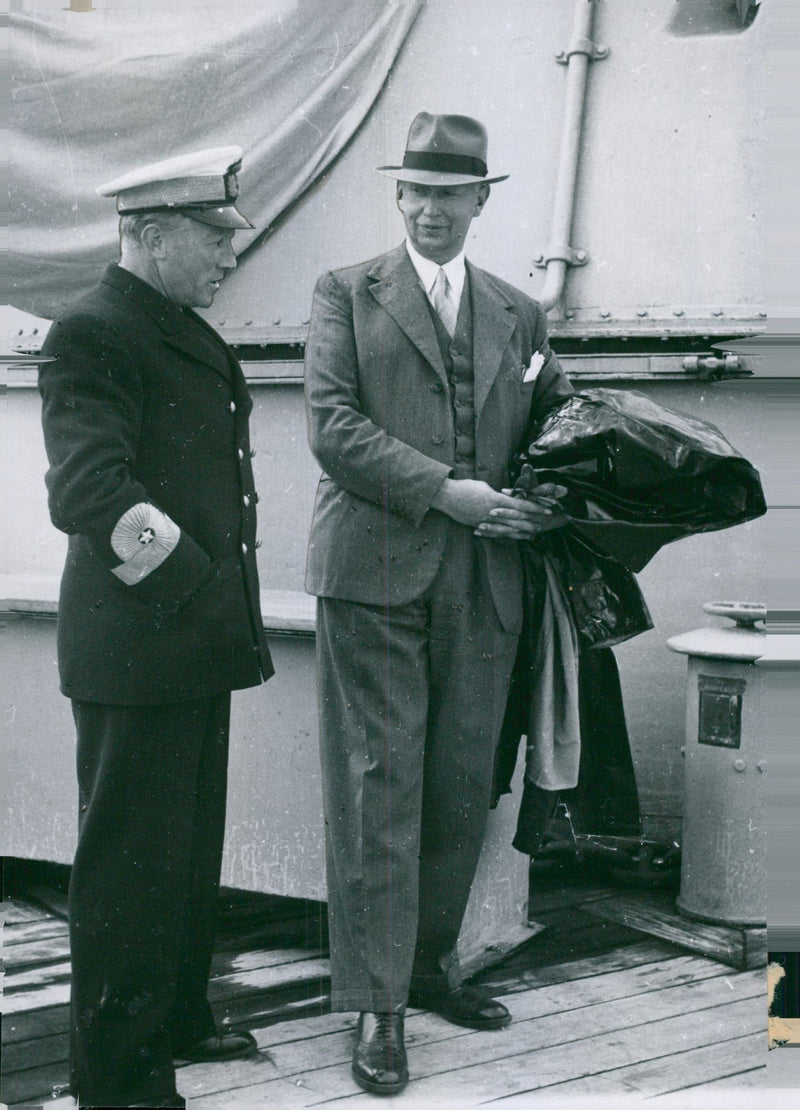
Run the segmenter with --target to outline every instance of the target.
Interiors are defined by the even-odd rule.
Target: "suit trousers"
[[[225,819],[230,693],[201,700],[155,707],[108,706],[73,701],[78,740],[79,834],[69,893],[72,987],[70,1042],[71,1088],[81,1105],[124,1105],[175,1094],[174,1056],[216,1031],[206,993],[212,953]]]
[[[322,777],[325,812],[333,1010],[394,1011],[406,1004],[410,985],[443,990],[460,983],[456,944],[480,852],[489,808],[493,764],[518,637],[504,631],[491,598],[478,540],[470,528],[452,523],[440,569],[424,596],[401,606],[383,607],[324,597],[319,599],[317,635]]]

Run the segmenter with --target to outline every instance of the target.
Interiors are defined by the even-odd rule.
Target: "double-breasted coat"
[[[62,692],[74,700],[117,705],[146,705],[182,702],[257,684],[273,672],[261,622],[256,558],[256,502],[248,427],[252,404],[239,363],[221,339],[194,311],[182,309],[126,270],[111,264],[99,285],[52,326],[43,348],[40,381],[44,435],[50,466],[46,476],[51,518],[56,527],[69,534],[69,548],[60,593],[58,647]],[[119,521],[137,505],[154,506],[179,528],[178,542],[157,568],[131,585],[114,573],[121,560],[111,541]]]

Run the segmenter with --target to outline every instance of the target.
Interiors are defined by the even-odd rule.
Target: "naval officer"
[[[229,146],[176,157],[125,174],[97,189],[102,197],[116,197],[121,247],[120,262],[108,266],[98,285],[52,325],[43,349],[40,384],[51,519],[70,539],[59,602],[58,659],[62,692],[71,700],[77,735],[79,834],[69,893],[72,982],[70,1045],[71,1089],[81,1106],[183,1106],[175,1086],[174,1059],[225,1060],[254,1051],[250,1033],[218,1032],[206,997],[223,842],[231,690],[255,686],[273,674],[260,614],[256,558],[256,502],[248,425],[252,405],[241,368],[230,349],[194,309],[210,307],[220,284],[236,264],[233,241],[236,230],[252,227],[235,206],[241,148]]]

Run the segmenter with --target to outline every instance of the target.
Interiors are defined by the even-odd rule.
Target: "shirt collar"
[[[424,257],[413,247],[408,239],[405,245],[411,261],[429,297],[440,268],[444,269],[457,303],[460,303],[466,275],[464,250],[441,267],[439,263]]]

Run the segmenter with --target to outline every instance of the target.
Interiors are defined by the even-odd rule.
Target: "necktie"
[[[458,310],[453,291],[444,269],[440,267],[431,291],[432,304],[451,338],[455,333]]]

